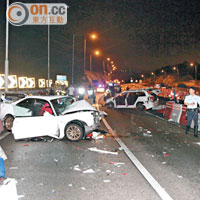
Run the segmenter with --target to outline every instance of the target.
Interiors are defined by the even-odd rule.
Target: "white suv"
[[[141,111],[145,109],[147,110],[157,106],[159,104],[159,100],[156,94],[152,92],[149,92],[145,90],[129,90],[121,93],[114,97],[107,99],[105,105],[111,108],[136,108]]]

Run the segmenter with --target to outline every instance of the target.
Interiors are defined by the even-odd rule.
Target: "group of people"
[[[96,99],[96,89],[90,85],[89,85],[87,89],[83,88],[85,87],[80,86],[76,88],[71,85],[67,88],[66,89],[66,95],[68,95],[74,97],[78,97],[76,98],[80,100],[84,99],[84,96],[87,95],[88,97],[89,102],[90,104],[94,104]],[[49,93],[49,95],[55,95],[54,89],[55,88],[51,87]]]
[[[192,120],[194,121],[194,137],[198,137],[198,114],[200,103],[200,96],[199,96],[195,94],[196,88],[194,87],[190,87],[189,90],[189,95],[185,97],[184,103],[187,107],[186,117],[187,117],[186,134],[189,134],[189,132]]]

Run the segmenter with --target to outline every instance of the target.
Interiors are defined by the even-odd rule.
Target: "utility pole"
[[[90,53],[90,73],[92,70],[92,55]]]
[[[9,67],[8,52],[8,47],[9,31],[9,27],[8,18],[6,15],[6,37],[5,52],[5,92],[8,92],[8,81]],[[9,6],[9,0],[7,0],[7,10]]]
[[[74,50],[75,46],[74,48],[75,44],[75,35],[73,35],[73,42],[72,55],[72,87],[74,84]]]
[[[49,15],[48,13],[48,15],[48,88],[50,86],[49,81],[50,83],[50,27],[49,20],[50,22]],[[47,12],[49,13],[49,11]]]
[[[86,36],[84,39],[84,72],[86,69]]]

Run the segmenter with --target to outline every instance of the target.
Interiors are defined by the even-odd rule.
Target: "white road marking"
[[[108,130],[112,135],[118,143],[120,146],[124,151],[132,162],[137,168],[140,172],[153,188],[155,190],[162,200],[173,200],[171,196],[166,192],[164,188],[161,187],[161,186],[153,177],[141,163],[128,148],[117,135],[113,130],[105,119],[106,118],[102,118],[102,120],[104,124]],[[99,111],[99,107],[97,103],[97,108]]]

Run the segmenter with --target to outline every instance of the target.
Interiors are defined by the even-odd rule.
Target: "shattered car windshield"
[[[70,97],[62,97],[64,98],[60,98],[52,100],[51,101],[51,102],[55,110],[57,115],[59,115],[71,105],[74,101],[74,99]]]

